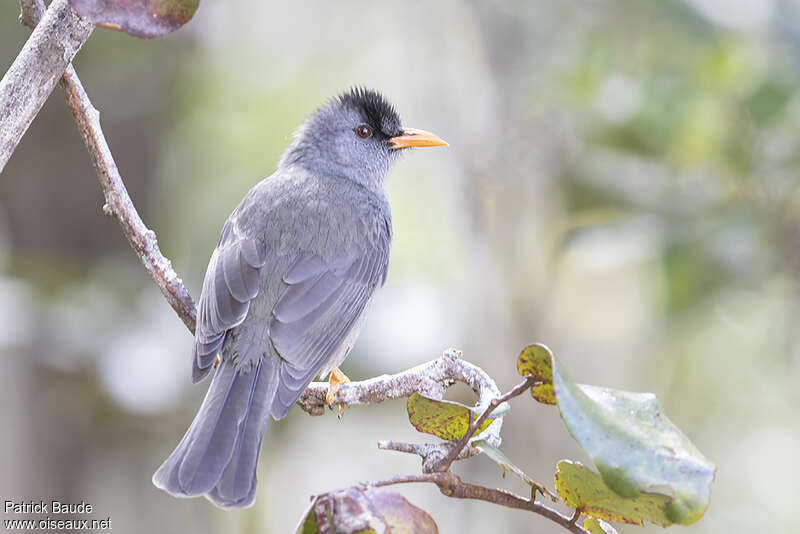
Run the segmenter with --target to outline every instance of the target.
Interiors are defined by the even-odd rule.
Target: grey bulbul
[[[252,188],[225,222],[207,268],[199,303],[192,366],[192,380],[197,383],[217,367],[204,401],[182,440],[153,476],[154,485],[178,497],[203,496],[222,508],[247,507],[255,501],[257,458],[269,418],[283,419],[313,378],[330,374],[329,405],[344,376],[337,370],[355,342],[374,291],[385,282],[392,238],[391,212],[383,187],[388,172],[400,153],[406,148],[447,145],[432,133],[402,127],[396,110],[376,91],[356,88],[328,102],[306,119],[282,157],[275,173]]]

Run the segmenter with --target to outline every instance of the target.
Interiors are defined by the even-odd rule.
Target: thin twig
[[[431,448],[435,444],[427,443],[419,444],[415,443],[399,442],[388,440],[379,440],[377,443],[378,448],[382,450],[391,450],[393,451],[414,454],[424,457],[430,454]]]
[[[443,460],[445,456],[449,453],[452,447],[451,443],[415,443],[399,442],[388,440],[379,440],[377,443],[378,449],[415,454],[421,457],[423,461],[423,471],[427,473],[435,471],[435,466]],[[478,448],[468,447],[461,451],[456,460],[463,460],[475,456],[481,452]]]

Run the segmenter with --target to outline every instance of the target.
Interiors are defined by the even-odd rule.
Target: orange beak
[[[427,131],[409,128],[404,128],[402,134],[398,136],[390,138],[391,148],[393,150],[404,148],[418,147],[450,146],[443,140],[436,135]]]

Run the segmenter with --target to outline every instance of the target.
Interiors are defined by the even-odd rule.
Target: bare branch
[[[77,52],[89,37],[94,27],[90,22],[80,19],[66,0],[54,0],[0,83],[0,173],[5,166],[19,142]],[[30,16],[34,2],[26,0],[21,17],[24,22],[36,20]]]
[[[565,516],[555,510],[535,501],[503,490],[489,488],[465,482],[457,475],[449,471],[394,477],[386,480],[363,483],[359,486],[365,489],[383,487],[392,485],[412,483],[434,483],[445,496],[462,499],[479,500],[510,508],[529,511],[547,518],[571,532],[578,534],[587,534],[587,531],[576,523],[579,512],[570,517]],[[315,501],[334,495],[344,490],[338,490],[316,496]]]

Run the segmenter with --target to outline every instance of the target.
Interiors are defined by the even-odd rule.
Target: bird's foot
[[[350,379],[338,368],[334,368],[331,372],[329,378],[329,387],[325,397],[328,407],[332,409],[335,401],[335,397],[339,390],[342,383],[350,382]],[[345,406],[342,403],[339,407],[339,411],[338,418],[342,418]]]

